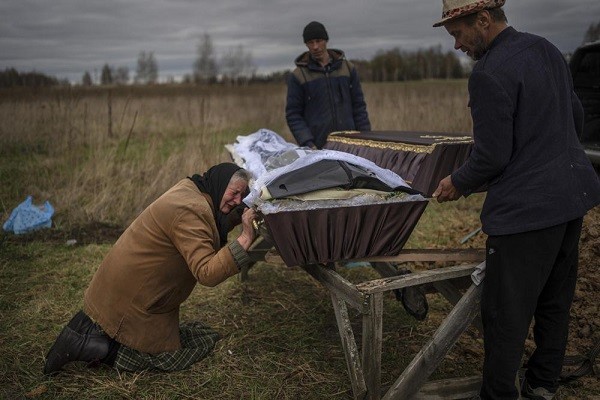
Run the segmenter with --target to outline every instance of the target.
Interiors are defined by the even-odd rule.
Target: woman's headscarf
[[[209,195],[212,201],[215,220],[221,241],[220,246],[224,246],[227,242],[227,237],[229,230],[226,215],[221,212],[220,208],[220,204],[226,189],[234,173],[241,168],[233,163],[222,163],[212,167],[202,175],[196,174],[189,178],[194,182],[200,191]]]

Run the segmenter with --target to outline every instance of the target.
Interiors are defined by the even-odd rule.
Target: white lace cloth
[[[239,165],[252,173],[255,178],[262,176],[267,172],[265,165],[270,157],[279,155],[290,150],[300,149],[297,145],[287,142],[280,136],[274,132],[267,129],[262,129],[252,134],[245,136],[238,136],[235,143],[231,146],[237,155],[243,159],[244,165]]]

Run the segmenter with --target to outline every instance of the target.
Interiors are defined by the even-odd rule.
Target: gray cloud
[[[441,0],[375,0],[371,1],[347,0],[329,0],[326,5],[317,0],[228,0],[220,2],[204,0],[109,0],[97,1],[63,0],[44,1],[32,0],[3,0],[0,4],[0,69],[13,67],[21,71],[34,70],[79,82],[84,71],[99,71],[106,62],[114,67],[127,66],[134,72],[138,53],[143,50],[154,52],[161,76],[180,76],[191,71],[199,38],[204,32],[211,35],[218,57],[240,44],[251,53],[261,73],[291,68],[294,58],[304,50],[301,38],[302,27],[310,20],[319,20],[325,24],[330,34],[329,46],[343,49],[349,58],[369,60],[377,51],[398,47],[409,50],[439,45],[445,50],[452,49],[452,41],[443,28],[432,28],[432,24],[441,16]],[[596,0],[508,0],[505,8],[510,24],[517,29],[545,36],[564,52],[571,52],[579,45],[588,26],[600,22],[600,3]]]

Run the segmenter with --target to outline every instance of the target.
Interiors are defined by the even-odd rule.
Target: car
[[[584,122],[584,128],[581,135],[580,140],[588,157],[598,172],[600,173],[600,40],[595,42],[587,43],[577,48],[570,60],[569,64],[573,79],[575,91],[583,105],[585,117]]]

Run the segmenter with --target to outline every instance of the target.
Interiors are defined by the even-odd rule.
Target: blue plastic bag
[[[6,222],[4,223],[3,227],[4,231],[13,232],[16,234],[21,234],[42,228],[49,228],[52,224],[51,218],[54,213],[54,207],[47,201],[41,206],[32,205],[32,196],[28,196],[25,201],[20,204],[14,209]]]

